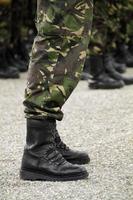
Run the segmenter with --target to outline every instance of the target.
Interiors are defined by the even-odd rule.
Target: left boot
[[[61,139],[57,130],[54,131],[56,131],[55,136],[55,141],[57,150],[60,152],[65,159],[66,160],[71,163],[74,164],[88,164],[90,161],[90,159],[87,153],[78,151],[71,150]]]

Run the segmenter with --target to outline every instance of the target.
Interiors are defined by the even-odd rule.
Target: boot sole
[[[72,176],[63,177],[59,176],[53,176],[53,175],[51,176],[43,173],[43,174],[40,172],[41,173],[37,172],[37,173],[25,170],[21,170],[20,173],[20,179],[29,181],[53,181],[51,182],[62,181],[60,182],[65,181],[74,181],[78,180],[87,179],[88,175],[88,173],[86,172],[76,175],[76,174]]]
[[[90,163],[90,159],[89,158],[87,159],[82,159],[78,160],[80,159],[75,159],[71,160],[67,159],[64,157],[69,163],[81,165],[88,164]]]
[[[133,83],[133,81],[127,80],[123,80],[126,86],[127,85],[132,85]]]
[[[110,86],[100,85],[89,85],[89,88],[92,89],[106,89],[104,90],[109,89],[119,89],[123,87],[125,85],[114,86],[110,87],[112,86],[108,87]]]
[[[17,79],[21,77],[18,75],[8,76],[4,76],[0,75],[0,78],[3,79]]]

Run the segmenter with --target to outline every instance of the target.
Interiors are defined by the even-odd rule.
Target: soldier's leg
[[[109,2],[105,0],[97,0],[95,1],[94,12],[94,16],[92,32],[89,51],[89,58],[88,62],[89,66],[89,72],[92,76],[92,80],[90,81],[89,82],[89,87],[92,89],[112,89],[119,88],[123,87],[124,83],[113,78],[107,73],[106,72],[106,64],[108,59],[108,55],[107,54],[111,52],[112,44],[112,39],[109,34],[108,30],[110,25],[112,21],[110,19],[109,14],[110,10],[109,7]]]
[[[132,20],[133,14],[133,1],[131,0],[132,1],[128,0],[130,1],[118,1],[116,5],[117,5],[118,10],[117,14],[119,19],[120,24],[117,36],[116,40],[117,48],[117,52],[116,50],[117,56],[117,60],[126,64],[126,66],[131,67],[133,66],[133,57],[131,53],[130,54],[130,49],[128,49],[128,43],[130,40],[131,35],[132,37],[133,31],[133,24],[131,18]]]
[[[5,78],[3,79],[10,78],[19,78],[19,74],[18,70],[10,65],[10,63],[8,63],[6,53],[9,46],[10,30],[10,19],[9,14],[11,10],[10,9],[10,3],[9,1],[3,2],[5,1],[0,1],[0,17],[3,25],[1,26],[0,31],[0,78]]]
[[[127,13],[128,11],[128,19],[129,23],[127,24],[127,28],[128,42],[129,50],[132,55],[133,55],[133,21],[131,20],[133,17],[133,1],[131,0],[129,0],[128,8]]]
[[[28,82],[24,104],[26,107],[25,111],[27,119],[27,141],[22,162],[21,173],[21,178],[28,180],[43,180],[58,181],[83,179],[88,176],[87,170],[78,166],[69,163],[78,163],[80,160],[80,164],[88,163],[89,159],[87,154],[72,151],[62,142],[56,128],[55,119],[61,120],[63,116],[61,109],[64,104],[76,86],[79,80],[85,58],[89,40],[92,17],[93,4],[91,0],[38,0],[38,11],[37,24],[38,34],[35,39],[32,51],[29,70]]]
[[[133,84],[133,77],[127,77],[122,75],[118,72],[116,67],[119,66],[123,67],[123,64],[117,63],[113,57],[113,55],[114,51],[113,51],[116,41],[125,40],[126,36],[126,22],[121,25],[120,21],[124,19],[123,14],[125,12],[122,12],[121,7],[126,5],[128,4],[124,2],[125,4],[123,5],[121,1],[116,1],[118,2],[106,2],[107,12],[108,10],[107,20],[105,17],[105,24],[107,28],[107,34],[105,46],[104,58],[104,62],[105,68],[110,77],[117,81],[122,81],[125,85]],[[124,66],[126,67],[125,64]],[[124,58],[124,55],[123,56]]]
[[[86,55],[86,51],[88,46],[92,17],[92,9],[93,5],[91,0],[76,0],[66,1],[50,0],[46,1],[38,0],[38,9],[37,24],[38,34],[34,41],[30,63],[29,69],[28,82],[25,98],[24,104],[26,107],[25,111],[27,118],[33,118],[40,119],[48,117],[57,119],[61,120],[63,116],[61,109],[64,104],[78,83],[83,66]]]

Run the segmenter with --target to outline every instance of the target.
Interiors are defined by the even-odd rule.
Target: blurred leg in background
[[[0,78],[19,78],[19,72],[26,72],[28,67],[29,53],[29,49],[31,49],[31,45],[33,41],[33,36],[35,35],[36,31],[34,23],[35,14],[36,0],[31,1],[29,0],[24,1],[18,0],[5,0],[1,1],[0,2],[0,15],[1,19],[0,26],[0,41],[1,45],[0,52]]]
[[[104,0],[101,1],[95,1],[94,20],[92,32],[90,53],[89,54],[90,58],[87,59],[85,63],[84,70],[87,73],[92,75],[92,80],[89,84],[89,87],[93,89],[111,89],[120,88],[125,85],[133,84],[133,77],[124,76],[120,74],[125,72],[127,66],[132,65],[132,61],[131,54],[129,57],[129,51],[126,44],[129,39],[129,32],[127,27],[127,23],[122,20],[126,18],[124,13],[127,13],[127,18],[131,18],[131,11],[129,13],[129,7],[130,9],[133,7],[129,3],[125,2],[126,5],[120,1],[115,2],[111,1],[108,2]],[[127,11],[124,12],[125,7],[128,3]],[[130,30],[132,30],[132,22],[130,25]],[[83,73],[83,78],[81,79],[86,79]],[[121,50],[123,49],[128,49],[125,51]],[[121,46],[123,48],[118,48]]]
[[[22,21],[23,17],[23,1],[19,0],[12,0],[11,5],[11,9],[10,26],[10,42],[9,47],[7,50],[7,58],[10,64],[11,64],[17,68],[20,72],[24,72],[27,71],[27,65],[28,57],[28,53],[23,41],[22,35],[23,27]]]
[[[19,72],[14,66],[9,63],[8,63],[6,55],[7,48],[9,47],[10,41],[10,3],[12,2],[8,1],[4,2],[4,0],[1,4],[0,2],[0,20],[1,18],[0,26],[1,24],[0,31],[0,78],[19,78]]]

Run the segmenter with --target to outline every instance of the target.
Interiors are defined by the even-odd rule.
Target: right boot
[[[124,86],[124,82],[120,80],[116,80],[110,77],[109,74],[106,73],[103,61],[103,56],[101,55],[97,55],[95,56],[91,56],[90,59],[90,73],[92,76],[92,78],[90,82],[89,83],[89,88],[92,89],[115,89],[122,88]]]
[[[121,73],[125,73],[127,68],[125,63],[120,63],[116,62],[114,58],[112,58],[112,61],[113,65],[117,72]]]
[[[40,120],[32,119],[27,119],[27,134],[26,145],[24,151],[20,173],[20,178],[24,180],[29,180],[34,181],[38,180],[47,181],[69,181],[76,180],[85,179],[89,176],[85,168],[77,165],[74,165],[66,161],[61,154],[56,148],[55,139],[55,127],[56,125],[55,120],[51,119]]]
[[[116,55],[115,57],[117,62],[120,63],[126,63],[126,66],[129,67],[133,67],[133,56],[130,52],[128,48],[129,47],[124,44],[122,42],[121,44],[117,44],[117,48]]]

